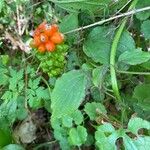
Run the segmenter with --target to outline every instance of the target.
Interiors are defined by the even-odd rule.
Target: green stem
[[[127,74],[140,75],[150,75],[150,72],[140,72],[128,71],[117,70],[118,73]]]
[[[116,74],[115,67],[115,61],[117,48],[121,37],[123,31],[127,21],[127,18],[124,18],[123,21],[120,26],[117,32],[116,33],[112,44],[110,56],[110,72],[111,76],[112,88],[115,96],[118,102],[122,102],[118,86]],[[131,4],[131,7],[130,5],[129,10],[134,8],[138,0],[134,0]]]
[[[41,148],[42,147],[46,146],[51,145],[57,142],[56,140],[54,141],[47,142],[40,144],[34,148],[33,149],[33,150],[37,150]]]

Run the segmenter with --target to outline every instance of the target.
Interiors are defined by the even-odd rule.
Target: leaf
[[[134,140],[133,141],[136,146],[138,150],[149,150],[150,146],[150,137],[148,136],[144,136],[146,137],[138,137],[138,139]]]
[[[21,145],[15,144],[10,144],[6,146],[1,149],[2,150],[25,150]]]
[[[85,41],[83,46],[83,50],[87,56],[92,58],[95,62],[99,62],[103,64],[108,64],[109,62],[109,56],[111,45],[111,40],[113,35],[112,34],[114,30],[114,28],[106,27],[97,27],[93,29],[90,33]]]
[[[142,12],[136,14],[136,17],[140,20],[147,20],[145,19],[149,18],[150,14],[150,10]],[[146,7],[150,5],[150,0],[139,0],[137,4],[136,5],[136,9],[142,8]]]
[[[81,10],[86,10],[95,12],[97,10],[104,8],[106,8],[110,1],[111,2],[110,0],[91,0],[93,1],[89,0],[70,0],[72,1],[64,0],[50,0],[52,1],[58,6],[68,11],[73,12]]]
[[[3,102],[0,106],[0,120],[1,128],[6,128],[11,125],[12,125],[16,118],[16,116],[17,102],[12,100],[8,102],[7,101]]]
[[[150,39],[150,20],[146,20],[148,21],[144,21],[141,26],[141,32],[145,35],[143,36],[147,39]]]
[[[150,103],[149,99],[150,95],[149,88],[150,90],[150,84],[143,84],[136,86],[134,90],[133,97],[134,98],[138,101],[137,104],[139,106],[141,106],[139,107],[143,109],[141,110],[150,111]]]
[[[124,143],[123,142],[125,149],[126,150],[138,150],[138,149],[131,138],[125,134],[123,137],[123,141]]]
[[[5,0],[1,0],[0,5],[0,14],[5,4]]]
[[[92,30],[85,41],[83,46],[83,50],[88,57],[92,58],[95,62],[99,62],[103,64],[109,64],[109,60],[112,41],[114,34],[115,28],[113,27],[105,27],[99,26],[101,27],[97,27]],[[117,50],[117,57],[121,54],[126,51],[132,51],[134,48],[135,50],[135,43],[133,39],[129,33],[130,32],[124,31],[119,42],[119,44]]]
[[[76,13],[72,13],[64,17],[60,25],[59,25],[61,33],[62,32],[67,32],[74,29],[78,27],[78,14]]]
[[[69,130],[69,135],[68,139],[70,144],[73,145],[82,146],[80,145],[84,144],[87,138],[87,133],[86,129],[82,126],[77,126],[77,128],[71,128],[70,132]]]
[[[0,128],[0,149],[5,146],[11,143],[12,142],[12,138],[10,133],[9,128],[5,129]]]
[[[150,60],[150,53],[149,52],[145,52],[140,50],[135,50],[131,51],[127,51],[120,55],[119,60],[118,61],[131,65],[135,65],[143,63],[149,60]]]
[[[107,112],[104,106],[100,103],[93,102],[91,103],[86,103],[85,108],[84,106],[84,111],[87,112],[85,113],[89,115],[87,116],[89,116],[91,120],[95,120],[98,115],[99,117],[100,113],[104,114],[108,113]],[[98,111],[99,114],[97,114]]]
[[[82,115],[81,111],[77,110],[71,115],[76,125],[80,125],[82,123],[84,118],[83,117],[83,113]]]
[[[68,127],[68,128],[72,127],[72,121],[73,119],[69,116],[63,116],[62,119],[62,124],[64,127]]]
[[[110,132],[111,133],[115,131],[115,128],[109,123],[104,123],[104,124],[98,127],[97,130],[97,131],[108,132],[106,133]]]
[[[148,129],[149,131],[150,127],[150,122],[147,121],[137,117],[134,117],[130,119],[128,125],[128,130],[137,135],[138,134],[138,130],[142,128]]]
[[[80,105],[84,98],[85,94],[86,82],[86,78],[82,71],[78,71],[72,70],[74,71],[71,71],[62,75],[62,77],[57,80],[54,88],[52,92],[51,97],[52,105],[51,103],[52,112],[52,116],[60,118],[62,116],[68,115],[73,113]]]
[[[103,81],[108,70],[108,66],[104,65],[99,67],[98,67],[94,69],[93,70],[92,75],[93,79],[91,80],[93,80],[93,84],[97,87],[101,86],[99,87],[101,87],[103,83]]]

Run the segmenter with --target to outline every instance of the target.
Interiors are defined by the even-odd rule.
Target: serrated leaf
[[[85,113],[89,115],[87,116],[89,116],[91,120],[95,120],[98,115],[99,117],[100,113],[104,114],[108,113],[107,112],[104,106],[100,103],[93,102],[91,103],[86,103],[85,108],[84,106],[84,111],[87,112]]]
[[[136,9],[142,8],[146,7],[150,5],[150,0],[139,0],[136,5]],[[150,10],[142,12],[136,14],[136,17],[141,20],[147,20],[145,19],[149,18],[150,14]]]
[[[148,21],[144,21],[141,26],[141,32],[145,35],[143,36],[147,39],[150,39],[150,20],[146,20]]]
[[[93,29],[88,36],[85,42],[84,43],[83,50],[87,56],[92,58],[95,62],[99,62],[103,64],[108,64],[109,62],[109,56],[111,45],[111,40],[113,35],[112,34],[114,30],[114,28],[104,27],[97,27]]]
[[[82,126],[78,126],[77,128],[73,128],[69,131],[69,135],[68,139],[70,144],[73,145],[82,146],[80,145],[84,144],[87,138],[87,133],[86,129]]]
[[[149,131],[150,127],[150,122],[147,121],[137,117],[134,117],[130,119],[128,125],[128,130],[137,135],[138,134],[138,130],[142,128],[148,129]]]
[[[38,89],[36,89],[36,94],[39,99],[43,99],[46,100],[50,99],[49,89],[48,91],[48,89],[44,89],[44,87],[38,87]]]
[[[84,98],[85,94],[86,82],[86,78],[83,72],[81,71],[76,71],[74,70],[62,75],[62,77],[57,80],[54,88],[51,95],[51,99],[52,103],[51,106],[53,113],[52,111],[52,116],[60,118],[62,116],[68,115],[73,113],[80,105]]]
[[[83,50],[87,56],[92,58],[95,62],[99,62],[103,64],[109,64],[109,60],[112,41],[114,34],[115,28],[113,27],[95,27],[90,33],[84,43]],[[117,50],[117,57],[122,53],[126,51],[132,51],[134,48],[135,50],[135,43],[133,39],[129,33],[130,32],[124,31],[120,39]]]
[[[68,11],[73,12],[81,10],[86,10],[94,12],[97,10],[104,8],[106,8],[106,6],[112,1],[110,0],[104,0],[106,1],[98,0],[74,0],[69,2],[68,0],[50,0],[52,1],[58,6]]]
[[[132,51],[127,51],[121,54],[118,61],[125,63],[125,64],[134,65],[140,64],[148,61],[149,59],[150,61],[150,53],[149,52],[145,52],[140,50],[134,50]]]

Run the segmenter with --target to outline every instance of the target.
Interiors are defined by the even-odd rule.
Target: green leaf
[[[2,148],[1,150],[25,150],[21,145],[15,144],[11,144],[9,145],[8,145]]]
[[[69,116],[63,116],[62,119],[62,124],[64,127],[68,127],[68,128],[72,127],[72,121],[73,119]]]
[[[142,128],[148,129],[149,131],[150,127],[150,122],[147,121],[140,118],[134,117],[130,119],[128,125],[128,130],[137,135],[138,134],[138,130]]]
[[[1,0],[0,5],[0,14],[5,4],[5,0]]]
[[[3,102],[0,106],[0,123],[2,128],[6,128],[11,125],[13,125],[11,124],[15,121],[16,117],[17,102],[12,100],[8,102],[7,101]]]
[[[91,80],[93,80],[93,84],[97,87],[101,87],[103,83],[105,76],[108,70],[108,66],[104,65],[99,67],[98,67],[94,69],[93,70],[92,75],[93,79]]]
[[[87,115],[88,113],[88,117],[89,116],[91,120],[95,120],[98,115],[99,117],[100,113],[101,113],[105,115],[106,115],[107,112],[104,106],[100,103],[93,102],[91,103],[86,103],[84,110],[86,113]]]
[[[150,111],[150,103],[149,99],[150,95],[149,88],[150,90],[150,84],[143,84],[136,86],[134,90],[133,97],[134,98],[138,101],[136,102],[138,106],[141,106],[139,107],[143,109],[141,110]]]
[[[141,20],[147,20],[145,19],[149,18],[150,14],[150,10],[142,12],[136,14],[136,17]],[[137,4],[136,5],[136,9],[142,8],[146,7],[150,5],[150,0],[139,0]]]
[[[87,138],[87,133],[86,129],[82,126],[78,126],[77,128],[73,128],[69,131],[69,135],[68,139],[70,144],[73,145],[82,146],[80,145],[84,144]]]
[[[10,132],[8,128],[5,130],[1,128],[0,129],[0,149],[5,146],[11,143],[12,142],[12,138]]]
[[[52,105],[51,103],[52,112],[52,116],[60,118],[62,116],[68,115],[73,113],[80,105],[83,100],[85,95],[86,83],[86,78],[83,72],[82,71],[78,71],[72,70],[74,71],[71,71],[62,75],[62,77],[57,80],[54,88],[52,92],[51,97]]]
[[[115,131],[115,128],[109,123],[104,123],[104,124],[98,127],[97,130],[97,131],[108,132],[106,133],[110,132],[111,133]]]
[[[125,149],[126,150],[138,150],[138,149],[131,138],[125,134],[123,137],[123,141],[124,143],[123,142]]]
[[[110,1],[111,3],[111,0],[91,0],[93,1],[89,0],[69,0],[71,1],[65,0],[50,0],[52,1],[58,6],[68,11],[72,12],[82,10],[86,10],[94,12],[97,10],[99,10],[103,8],[106,8]]]
[[[112,34],[114,30],[114,28],[106,27],[97,27],[93,29],[88,36],[85,42],[84,41],[83,50],[87,56],[92,58],[95,62],[99,62],[103,64],[108,64],[109,62],[109,56],[111,45],[111,40],[113,35]]]
[[[119,60],[121,62],[131,65],[135,65],[143,63],[149,60],[150,60],[150,53],[149,52],[145,52],[140,50],[135,50],[131,51],[127,51],[120,55]]]
[[[110,54],[111,45],[114,34],[115,28],[113,27],[104,27],[100,26],[102,27],[97,27],[92,30],[85,41],[84,45],[83,46],[83,50],[87,56],[92,58],[95,62],[99,62],[103,64],[109,64]],[[125,31],[124,31],[119,42],[119,44],[117,50],[117,57],[122,53],[126,51],[133,51],[131,50],[135,49],[135,43],[129,32]]]
[[[141,26],[141,32],[145,35],[143,36],[147,39],[150,39],[150,20],[146,20],[148,21],[144,21]]]
[[[63,32],[67,32],[74,29],[78,27],[78,14],[76,13],[72,13],[68,15],[64,17],[64,18],[59,26],[60,27],[60,31]]]
[[[149,150],[150,146],[150,137],[148,136],[144,136],[146,137],[138,137],[138,138],[134,140],[133,139],[135,146],[136,144],[137,150]]]
[[[76,125],[80,125],[83,121],[83,119],[84,119],[82,114],[81,111],[77,110],[71,115]]]

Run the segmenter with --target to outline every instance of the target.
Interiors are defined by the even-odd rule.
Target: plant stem
[[[33,150],[37,150],[42,147],[50,145],[56,143],[57,141],[56,140],[54,141],[47,142],[40,144],[34,148],[33,149]]]
[[[140,72],[128,71],[117,70],[118,73],[127,74],[140,75],[150,75],[150,72]]]
[[[115,98],[116,96],[117,101],[122,103],[121,97],[119,91],[117,80],[115,68],[115,61],[117,48],[121,37],[123,31],[127,21],[127,18],[124,18],[123,21],[120,26],[117,32],[116,33],[112,44],[110,56],[110,72],[111,76],[112,88],[114,92]],[[131,7],[130,5],[129,10],[134,8],[138,0],[134,0],[131,4]]]
[[[92,24],[90,24],[86,26],[80,27],[72,30],[65,33],[63,34],[68,34],[79,31],[93,27],[99,25],[101,25],[107,22],[120,18],[132,15],[138,13],[145,11],[146,11],[150,10],[150,6],[142,8],[139,9],[133,10],[132,10],[122,14],[111,17],[110,18],[99,21]]]
[[[124,120],[128,119],[127,118],[126,112],[126,108],[124,107],[123,106],[123,102],[121,98],[118,86],[116,72],[115,67],[116,61],[115,63],[117,49],[120,39],[126,24],[127,20],[127,18],[124,18],[118,30],[115,35],[111,48],[110,57],[110,70],[111,78],[112,88],[117,101],[120,106],[121,104],[121,120],[123,125]],[[134,8],[136,4],[138,1],[139,0],[134,0],[131,4],[129,8],[129,10]]]

